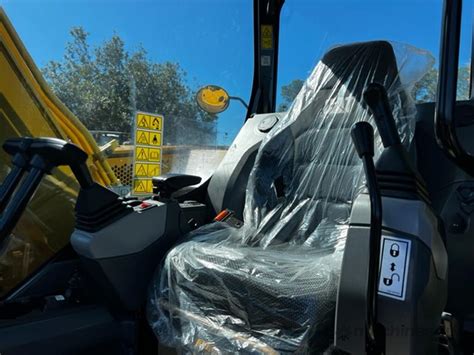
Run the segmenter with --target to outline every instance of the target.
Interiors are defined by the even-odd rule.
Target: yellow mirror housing
[[[200,108],[205,111],[209,113],[214,114],[220,113],[224,111],[228,108],[230,99],[228,93],[222,88],[218,86],[214,85],[208,85],[199,89],[196,95],[196,100]]]

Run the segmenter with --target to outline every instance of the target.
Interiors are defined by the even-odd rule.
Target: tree
[[[412,96],[416,102],[431,102],[435,100],[437,86],[438,72],[435,68],[431,68],[422,78],[421,80],[416,83],[413,87],[412,92]]]
[[[91,130],[109,130],[130,132],[133,114],[137,110],[163,114],[165,118],[165,143],[176,144],[182,143],[182,131],[194,131],[193,135],[185,140],[186,144],[208,143],[215,140],[215,116],[208,115],[200,110],[194,100],[194,94],[186,83],[186,74],[177,63],[168,62],[156,63],[149,60],[145,49],[141,47],[131,53],[126,50],[124,41],[116,34],[93,50],[88,43],[88,34],[81,26],[71,29],[72,40],[67,43],[62,61],[50,61],[42,71],[53,90],[72,112]],[[188,140],[195,136],[196,143]]]
[[[428,102],[434,102],[436,98],[438,71],[436,68],[432,68],[423,76],[421,80],[416,83],[413,88],[411,94],[417,103]],[[301,89],[304,82],[301,80],[297,79],[281,87],[281,94],[283,101],[279,107],[279,111],[283,111],[287,110]],[[458,73],[457,96],[458,100],[464,100],[468,99],[469,95],[470,67],[468,66],[460,66]]]
[[[436,100],[436,96],[438,76],[438,71],[436,68],[432,68],[426,73],[422,79],[415,84],[412,90],[412,96],[417,103],[426,102],[433,102]],[[458,71],[457,94],[457,100],[464,100],[468,99],[469,95],[470,67],[468,66],[461,66]]]
[[[302,87],[304,83],[304,81],[299,79],[295,79],[288,84],[281,87],[281,94],[283,101],[279,106],[278,110],[281,112],[282,111],[287,111],[290,106],[298,94]]]
[[[460,100],[465,100],[469,99],[470,79],[470,66],[466,65],[459,68],[458,72],[457,87],[457,99]]]

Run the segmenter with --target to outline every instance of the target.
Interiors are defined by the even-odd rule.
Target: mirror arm
[[[231,100],[234,100],[239,101],[248,111],[248,105],[242,98],[235,96],[229,96],[230,101]]]

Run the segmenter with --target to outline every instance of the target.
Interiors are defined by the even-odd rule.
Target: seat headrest
[[[392,45],[386,41],[370,41],[335,47],[325,54],[321,61],[334,74],[325,87],[325,89],[331,89],[337,82],[343,83],[355,98],[361,100],[365,87],[370,83],[360,79],[368,78],[372,81],[377,82],[383,85],[388,89],[395,85],[399,85],[397,63],[394,51]]]

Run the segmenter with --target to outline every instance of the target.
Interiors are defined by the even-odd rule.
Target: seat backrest
[[[353,200],[363,186],[362,165],[355,153],[350,136],[350,129],[357,121],[368,121],[373,123],[371,116],[362,101],[363,89],[371,82],[381,83],[387,89],[400,135],[405,143],[412,138],[415,124],[414,115],[416,111],[414,104],[405,91],[407,85],[401,83],[394,51],[390,43],[382,40],[337,47],[329,51],[318,64],[296,98],[287,115],[263,141],[249,180],[244,218],[252,233],[245,233],[246,243],[263,247],[282,243],[303,244],[321,247],[332,245],[339,240],[344,239]],[[382,149],[382,143],[376,133],[375,148],[376,156]]]

